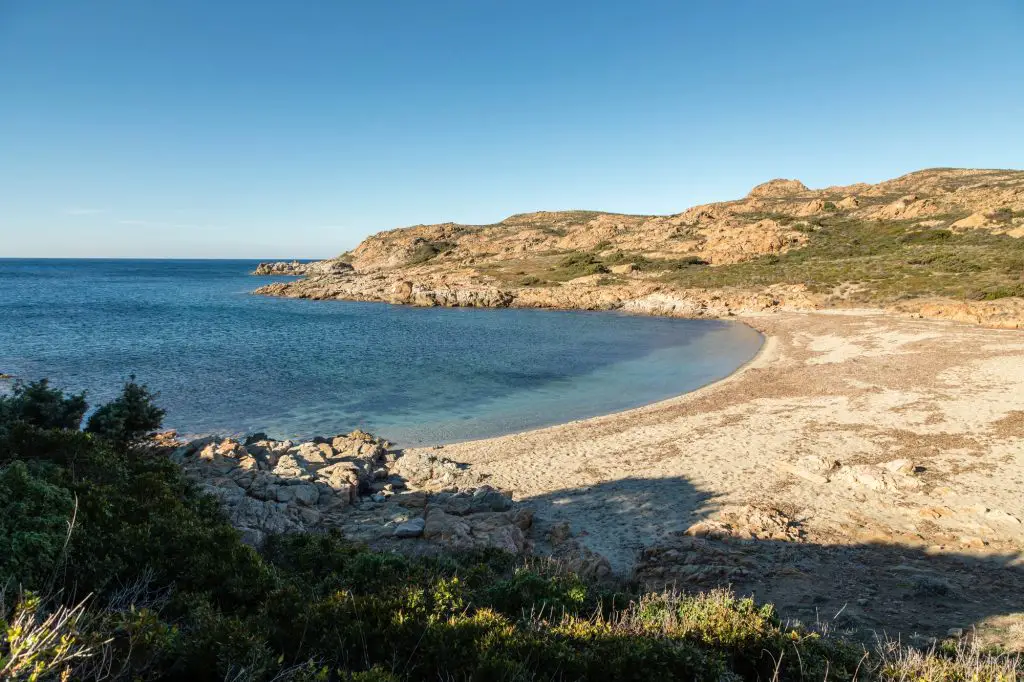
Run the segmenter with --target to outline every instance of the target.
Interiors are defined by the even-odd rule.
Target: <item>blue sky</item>
[[[1024,3],[1019,0],[861,2],[719,1],[546,2],[489,0],[344,2],[0,0],[0,256],[317,257],[340,253],[373,232],[420,222],[493,222],[515,212],[582,208],[641,213],[675,213],[695,203],[735,198],[769,177],[797,177],[810,186],[880,180],[931,166],[1024,167]]]

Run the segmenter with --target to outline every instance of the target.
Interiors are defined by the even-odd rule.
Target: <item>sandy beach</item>
[[[783,612],[806,618],[842,608],[837,624],[868,628],[875,621],[902,629],[932,631],[979,626],[1002,642],[1024,636],[1015,614],[1021,612],[1024,495],[1024,332],[912,319],[869,310],[739,316],[767,336],[759,356],[729,378],[699,391],[635,410],[504,437],[444,446],[444,456],[469,464],[490,483],[537,507],[537,535],[566,521],[578,542],[608,558],[616,572],[649,581],[704,587],[724,583],[775,602]]]

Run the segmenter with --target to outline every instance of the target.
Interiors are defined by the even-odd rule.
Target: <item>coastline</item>
[[[1024,586],[1024,504],[1018,492],[1024,477],[1024,333],[937,321],[908,319],[877,310],[831,312],[786,312],[735,316],[766,336],[757,356],[728,377],[695,391],[626,411],[495,438],[406,451],[407,455],[437,454],[469,465],[479,477],[535,509],[534,530],[540,554],[548,549],[543,538],[568,533],[584,547],[607,558],[615,572],[653,583],[704,588],[728,584],[774,602],[785,615],[809,616],[807,595],[815,595],[814,609],[851,602],[843,613],[853,624],[935,632],[938,626],[976,626],[994,641],[1020,643],[1024,606],[1004,596]],[[937,593],[971,598],[947,601],[938,624],[931,606],[906,599],[897,616],[872,603],[875,595],[902,594],[907,580],[942,581]],[[790,551],[812,554],[818,570],[800,570],[778,557]],[[967,603],[988,604],[998,617],[989,618],[963,612]],[[863,576],[843,575],[848,561],[860,562]],[[742,567],[731,565],[738,557],[722,558],[744,543]],[[946,561],[959,568],[937,575],[934,567]],[[714,568],[694,573],[693,560]]]
[[[973,360],[996,359],[996,365],[1005,370],[1002,383],[1008,387],[1004,404],[989,406],[1005,416],[1024,408],[1024,392],[1013,389],[1024,388],[1024,372],[1005,367],[1018,359],[1024,361],[1024,333],[987,329],[944,322],[904,320],[879,311],[859,310],[835,314],[818,312],[739,316],[735,320],[749,325],[766,337],[756,356],[726,377],[698,389],[646,405],[622,411],[511,434],[438,446],[410,448],[406,451],[442,450],[446,456],[478,467],[499,462],[518,469],[525,465],[514,462],[510,454],[528,445],[543,446],[570,436],[578,443],[605,436],[606,430],[623,431],[640,428],[683,413],[694,416],[707,415],[720,403],[747,406],[759,399],[749,391],[750,387],[790,375],[803,374],[810,365],[822,384],[840,379],[851,380],[849,367],[869,360],[895,372],[894,361],[903,365],[903,374],[919,370],[926,359],[920,350],[907,351],[904,346],[960,344],[960,355]],[[802,336],[829,348],[820,352],[802,350],[808,357],[797,359],[790,356],[802,343]],[[976,406],[970,393],[979,389],[967,375],[956,386],[963,389],[966,407]],[[913,392],[925,382],[902,385],[913,405],[930,394]],[[831,328],[828,335],[809,333],[820,330],[835,318],[844,322],[846,329]],[[834,383],[827,392],[837,396],[849,396],[852,387]],[[511,485],[505,487],[522,495],[537,494],[537,488]],[[819,391],[796,386],[788,393],[806,398]],[[872,392],[879,387],[854,380],[853,391]],[[979,417],[976,424],[964,420],[959,427],[987,425],[999,420]],[[870,334],[851,334],[852,329],[871,325]],[[834,451],[837,458],[854,450],[849,447]],[[878,338],[877,346],[867,346],[872,335]],[[854,375],[876,371],[855,368]],[[921,431],[940,433],[941,429],[925,428]],[[767,372],[774,377],[750,376]],[[910,420],[904,426],[913,427],[916,421]],[[951,364],[944,371],[960,368]],[[1011,355],[1000,356],[1001,348]],[[818,481],[813,475],[804,480]]]

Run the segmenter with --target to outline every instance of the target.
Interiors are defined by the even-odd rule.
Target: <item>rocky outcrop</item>
[[[728,224],[705,231],[705,244],[697,251],[710,263],[718,264],[740,263],[762,255],[778,254],[803,245],[807,240],[807,235],[782,226],[774,220],[767,219],[751,224]]]
[[[552,558],[567,569],[586,579],[595,580],[602,580],[610,578],[613,573],[612,566],[606,557],[583,544],[578,537],[574,536],[570,524],[564,521],[553,526],[548,532],[546,538],[549,544]]]
[[[493,308],[508,307],[514,299],[513,293],[493,287],[484,287],[474,286],[462,287],[441,285],[437,286],[426,286],[403,280],[392,285],[390,303],[407,304],[425,307],[488,307]]]
[[[331,260],[307,262],[294,261],[266,262],[259,263],[252,274],[260,276],[296,276],[319,275],[335,275],[349,273],[353,271],[352,265],[336,259]]]
[[[803,183],[798,180],[792,179],[774,179],[756,186],[747,195],[748,198],[774,198],[785,197],[810,191]]]
[[[495,548],[517,554],[529,551],[532,509],[515,504],[510,496],[480,482],[468,467],[432,454],[415,454],[405,457],[391,449],[387,442],[357,430],[351,433],[303,442],[279,441],[258,433],[242,441],[209,436],[182,444],[165,435],[157,443],[206,492],[219,499],[229,519],[247,543],[258,547],[268,534],[335,529],[354,540],[419,554],[433,550],[463,550]]]
[[[970,301],[924,300],[902,302],[892,307],[892,311],[926,319],[938,319],[1004,329],[1024,329],[1024,299],[1018,296],[1003,298],[991,301]]]

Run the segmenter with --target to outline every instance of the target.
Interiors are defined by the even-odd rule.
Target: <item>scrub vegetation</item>
[[[149,439],[163,417],[146,388],[129,380],[120,398],[88,415],[84,395],[67,395],[43,382],[16,386],[0,405],[0,680],[477,680],[1016,680],[1021,670],[1018,659],[960,646],[916,651],[892,645],[872,653],[829,633],[785,624],[772,608],[721,590],[703,594],[645,593],[625,585],[593,585],[548,563],[527,563],[496,553],[417,558],[375,552],[328,533],[274,536],[258,551],[242,543],[214,500],[199,492]]]
[[[917,220],[895,221],[867,221],[826,214],[798,227],[808,235],[807,245],[778,255],[767,255],[745,262],[697,270],[689,269],[676,270],[663,276],[663,280],[686,287],[734,287],[753,288],[779,284],[803,284],[816,293],[832,293],[843,284],[855,290],[851,300],[860,303],[883,304],[921,296],[940,296],[972,300],[987,300],[1024,295],[1024,240],[983,230],[970,230],[958,233],[943,226],[921,228]],[[960,216],[945,216],[941,223],[946,226]]]

